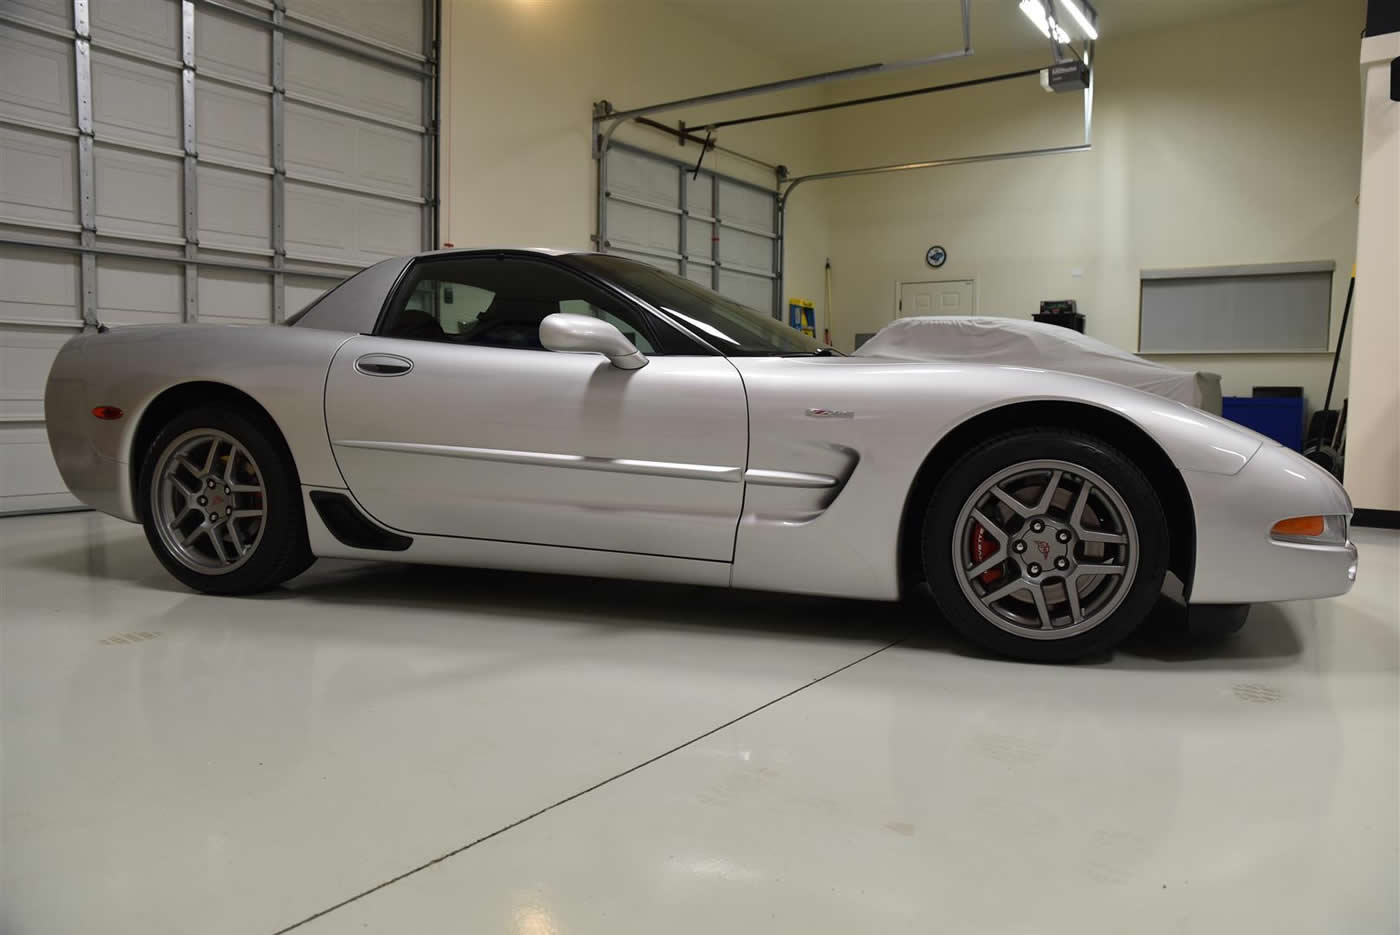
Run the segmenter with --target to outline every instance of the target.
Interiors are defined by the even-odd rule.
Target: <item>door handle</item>
[[[363,355],[355,360],[354,365],[356,371],[364,375],[380,377],[397,376],[409,373],[413,368],[413,362],[406,358],[395,355],[378,353]]]

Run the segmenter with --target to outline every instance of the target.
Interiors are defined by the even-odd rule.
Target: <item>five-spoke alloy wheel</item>
[[[1129,459],[1098,438],[1060,431],[1027,430],[996,438],[969,452],[948,471],[935,491],[926,516],[924,535],[925,572],[940,607],[956,627],[981,644],[1000,653],[1036,660],[1064,660],[1109,648],[1139,624],[1159,594],[1167,558],[1166,519],[1148,481]]]
[[[257,548],[264,530],[266,496],[260,469],[245,447],[227,433],[213,429],[194,429],[173,440],[163,453],[155,469],[152,506],[157,531],[172,557],[198,573],[224,575],[242,566]]]
[[[311,562],[299,484],[284,444],[267,421],[230,408],[207,408],[185,412],[159,431],[147,450],[142,466],[139,507],[147,538],[163,565],[182,582],[203,592],[246,595],[272,587],[303,571]]]
[[[1136,530],[1131,513],[1116,490],[1098,475],[1082,467],[1057,459],[1014,464],[987,479],[967,498],[953,530],[953,549],[962,561],[960,583],[969,601],[988,621],[1019,636],[1034,639],[1061,639],[1090,630],[1119,606],[1131,582],[1137,561]]]

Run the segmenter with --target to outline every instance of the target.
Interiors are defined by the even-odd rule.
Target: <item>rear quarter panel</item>
[[[177,325],[128,327],[73,338],[60,352],[49,375],[45,405],[50,442],[62,476],[77,497],[97,508],[135,522],[136,517],[129,479],[132,465],[145,455],[132,449],[138,426],[151,403],[166,390],[186,383],[209,382],[227,385],[248,395],[264,408],[284,434],[303,484],[344,487],[326,437],[323,398],[326,374],[337,347],[351,336],[338,332],[270,326]],[[102,422],[91,416],[91,408],[100,405],[118,406],[126,413],[120,421]]]

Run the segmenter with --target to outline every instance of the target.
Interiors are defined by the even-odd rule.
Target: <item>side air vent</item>
[[[339,542],[352,548],[386,551],[405,551],[412,543],[413,539],[380,528],[366,518],[346,495],[325,491],[311,491],[310,498],[326,527]]]

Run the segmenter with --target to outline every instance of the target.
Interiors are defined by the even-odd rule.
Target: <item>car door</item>
[[[335,458],[354,497],[378,521],[405,532],[730,561],[741,507],[747,451],[747,409],[740,376],[726,358],[703,353],[669,353],[648,315],[550,260],[505,256],[461,255],[418,260],[395,291],[375,334],[355,337],[339,348],[326,384],[326,420]],[[539,346],[538,325],[543,316],[558,310],[595,315],[616,324],[650,359],[640,370],[620,370],[599,354],[554,353]]]

